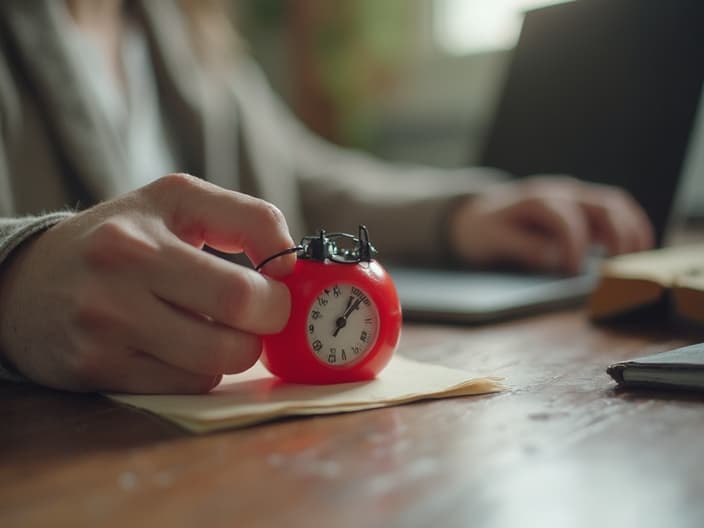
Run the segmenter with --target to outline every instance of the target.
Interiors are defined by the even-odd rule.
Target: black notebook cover
[[[701,343],[627,361],[615,363],[607,367],[607,373],[620,385],[626,387],[643,387],[677,389],[704,391],[704,343]]]

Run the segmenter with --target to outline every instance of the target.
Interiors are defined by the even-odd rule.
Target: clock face
[[[351,284],[341,282],[332,285],[320,291],[308,313],[306,333],[310,347],[318,360],[330,366],[343,366],[358,361],[372,348],[378,335],[379,319],[377,308],[365,291]]]

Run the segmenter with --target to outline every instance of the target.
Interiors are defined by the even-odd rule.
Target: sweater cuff
[[[5,219],[0,219],[0,266],[19,245],[36,234],[49,228],[62,220],[71,217],[74,213],[67,211],[63,211],[40,216]]]
[[[70,212],[57,212],[41,216],[6,219],[0,219],[0,267],[22,243],[39,233],[74,214]],[[0,380],[5,381],[24,382],[28,380],[0,353]]]

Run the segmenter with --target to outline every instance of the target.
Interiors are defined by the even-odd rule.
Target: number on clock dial
[[[314,300],[307,319],[307,335],[310,346],[317,359],[326,364],[337,367],[355,362],[361,358],[373,347],[378,331],[379,316],[375,304],[363,290],[350,284],[339,283],[322,290]]]

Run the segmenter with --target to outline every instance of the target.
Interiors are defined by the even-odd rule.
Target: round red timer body
[[[395,287],[389,275],[375,259],[352,264],[298,258],[293,273],[283,280],[291,292],[291,313],[287,325],[280,333],[263,336],[262,362],[271,373],[286,381],[307,384],[327,384],[360,381],[373,379],[388,363],[399,342],[402,319],[401,308]]]

